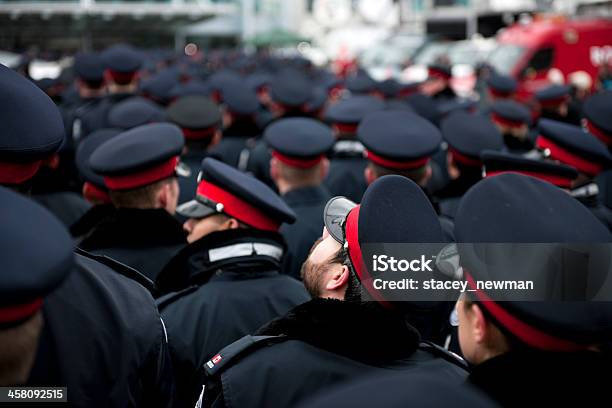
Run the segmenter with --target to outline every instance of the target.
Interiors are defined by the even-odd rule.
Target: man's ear
[[[276,183],[280,176],[279,164],[277,159],[273,157],[270,161],[270,175],[271,179]]]
[[[327,281],[325,289],[328,291],[336,291],[340,290],[348,285],[349,273],[349,268],[345,265],[341,265],[341,268],[337,268],[332,272],[330,274],[329,280]]]
[[[329,159],[325,158],[324,157],[321,161],[320,166],[320,179],[324,181],[327,176],[329,171],[330,163]]]
[[[369,185],[373,183],[376,179],[377,178],[372,168],[368,165],[364,170],[364,175],[367,185]]]
[[[221,226],[220,230],[231,230],[240,228],[240,224],[239,221],[234,218],[228,218]]]
[[[475,304],[471,304],[470,307],[471,319],[471,331],[474,341],[478,344],[483,344],[487,343],[491,334],[489,323],[485,317],[479,305]]]
[[[221,140],[222,139],[222,135],[221,130],[217,129],[212,137],[210,144],[208,146],[209,149],[213,147],[218,144]]]
[[[171,184],[169,183],[163,183],[157,194],[157,208],[166,208],[171,198]]]
[[[432,172],[433,173],[431,165],[427,164],[426,171],[425,169],[425,174],[423,175],[422,184],[420,185],[424,186],[428,183],[432,176]]]

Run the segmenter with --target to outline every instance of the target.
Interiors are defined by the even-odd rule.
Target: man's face
[[[225,229],[224,225],[227,223],[228,218],[222,214],[217,214],[201,219],[196,219],[192,218],[188,220],[183,224],[183,229],[188,233],[187,242],[192,243],[212,233]]]
[[[313,298],[320,297],[324,293],[328,276],[335,271],[342,269],[342,264],[333,260],[341,248],[341,244],[336,241],[324,227],[323,235],[313,246],[307,259],[304,263],[301,272],[303,281],[306,288]]]

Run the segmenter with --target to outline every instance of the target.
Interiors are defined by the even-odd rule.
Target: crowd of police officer
[[[73,64],[58,80],[32,81],[22,72],[0,66],[0,259],[0,386],[66,386],[69,404],[81,407],[204,407],[471,406],[606,406],[612,334],[612,302],[497,302],[481,289],[449,301],[392,301],[372,286],[373,275],[363,249],[373,243],[609,243],[612,239],[612,196],[608,172],[612,159],[612,92],[553,83],[525,100],[515,79],[480,68],[477,100],[457,98],[452,88],[451,68],[434,64],[423,83],[376,82],[357,67],[342,78],[303,59],[228,51],[190,57],[117,45],[98,53],[74,55]],[[556,258],[532,273],[563,283],[567,273]],[[472,283],[483,272],[462,255],[463,278]],[[508,268],[501,268],[496,279],[512,279]],[[593,270],[582,257],[585,281]]]

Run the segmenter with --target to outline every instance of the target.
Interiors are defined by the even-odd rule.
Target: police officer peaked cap
[[[101,82],[104,78],[104,62],[101,56],[95,53],[82,53],[76,55],[74,59],[74,70],[77,77],[89,82]]]
[[[455,233],[464,273],[468,283],[484,277],[488,280],[499,281],[528,278],[540,283],[549,283],[542,290],[576,290],[578,280],[588,287],[596,283],[593,275],[607,272],[591,266],[603,264],[596,262],[596,252],[602,249],[601,243],[605,243],[608,252],[612,236],[606,227],[582,204],[562,190],[549,183],[522,174],[502,174],[481,181],[471,188],[462,199],[455,218]],[[490,291],[485,287],[475,288],[474,300],[488,300],[480,303],[482,310],[505,331],[530,347],[553,351],[568,351],[586,349],[587,345],[611,340],[612,332],[612,302],[584,301],[559,302],[556,297],[549,301],[498,301],[489,297]],[[517,252],[500,250],[499,243],[520,245],[521,258],[511,255]],[[478,252],[473,249],[473,244],[494,243],[496,249],[490,253],[484,246]],[[560,243],[579,244],[580,256],[574,251],[565,251]],[[557,246],[555,251],[542,250],[536,243]],[[563,265],[572,264],[571,272]]]
[[[143,94],[159,103],[165,104],[170,98],[171,91],[179,82],[179,77],[180,73],[176,70],[172,69],[167,69],[160,72],[142,82],[140,89]]]
[[[218,105],[209,98],[202,96],[191,95],[182,97],[174,101],[167,109],[167,116],[168,120],[181,127],[185,138],[191,140],[203,139],[212,137],[217,129],[221,122],[221,113]]]
[[[2,136],[0,140],[0,184],[19,184],[33,177],[40,166],[41,160],[50,156],[58,150],[64,140],[64,126],[60,112],[50,98],[33,83],[9,68],[0,65],[0,89],[2,89],[2,98],[0,98],[0,116],[2,124]]]
[[[277,194],[262,182],[253,177],[217,160],[206,157],[203,161],[195,199],[180,206],[176,211],[181,215],[188,218],[202,218],[216,214],[223,214],[236,219],[252,228],[269,231],[277,231],[282,223],[294,223],[296,218],[295,214]]]
[[[245,87],[243,82],[234,83],[225,87],[222,92],[222,96],[223,102],[229,112],[239,115],[252,115],[256,113],[259,108],[259,101],[256,92],[247,87]]]
[[[612,91],[604,91],[591,96],[583,103],[583,114],[586,120],[587,129],[594,135],[607,145],[612,145]]]
[[[570,87],[565,85],[551,85],[535,93],[535,97],[542,106],[555,106],[568,101],[570,96]]]
[[[102,129],[93,132],[81,141],[75,153],[75,162],[78,172],[85,181],[94,185],[98,188],[106,189],[103,177],[92,169],[90,163],[91,155],[103,144],[122,132],[120,129]]]
[[[541,119],[538,124],[540,134],[536,141],[537,147],[545,151],[546,155],[552,159],[574,167],[580,172],[590,176],[594,176],[609,167],[612,157],[607,148],[604,144],[591,135],[584,131],[579,127],[556,121],[545,119]]]
[[[270,93],[273,101],[281,105],[293,108],[300,107],[305,104],[308,103],[312,95],[311,90],[311,86],[301,73],[297,72],[281,72],[276,76],[271,84]]]
[[[51,292],[67,277],[73,266],[73,245],[71,237],[61,222],[45,209],[33,201],[4,188],[0,187],[0,246],[0,252],[2,256],[2,268],[0,268],[0,326],[8,326],[20,323],[33,315],[42,307],[43,297]]]
[[[517,102],[509,100],[505,100],[501,101],[496,101],[491,107],[491,117],[493,121],[502,125],[512,127],[519,127],[523,125],[529,125],[531,122],[531,115],[529,110],[523,105]]]
[[[317,164],[323,159],[326,152],[330,150],[334,143],[335,139],[330,128],[317,120],[306,118],[288,118],[279,120],[274,122],[265,129],[264,135],[264,139],[269,146],[273,149],[272,155],[278,160],[290,166],[301,168],[310,168]]]
[[[187,83],[179,83],[174,86],[170,91],[169,96],[172,99],[179,98],[185,96],[195,95],[202,96],[209,96],[211,92],[211,87],[204,82],[200,80],[192,80]]]
[[[110,127],[127,130],[138,126],[150,123],[161,122],[165,120],[165,113],[158,105],[142,97],[135,96],[124,100],[118,103],[111,108],[108,115],[108,120]]]
[[[443,137],[448,143],[450,152],[457,163],[467,166],[481,167],[480,155],[483,150],[501,150],[504,144],[501,134],[495,125],[487,118],[481,115],[459,111],[452,114],[442,122],[441,129]]]
[[[419,168],[427,164],[431,155],[438,151],[442,138],[439,130],[427,120],[416,114],[406,111],[382,111],[369,114],[363,119],[358,128],[357,134],[359,139],[367,149],[367,156],[370,161],[385,168],[400,170],[406,170]]]
[[[178,158],[182,151],[184,141],[181,131],[177,126],[166,123],[159,123],[140,126],[122,133],[110,139],[95,150],[90,159],[90,164],[92,169],[103,176],[106,186],[111,190],[126,190],[145,186],[175,175],[175,171],[178,164]]]
[[[385,303],[384,296],[374,288],[371,281],[372,272],[369,268],[370,253],[366,254],[365,244],[403,243],[444,243],[444,236],[436,213],[431,203],[421,188],[411,180],[405,177],[396,175],[388,175],[378,179],[369,186],[364,194],[360,206],[343,205],[344,213],[334,203],[338,198],[332,199],[326,207],[324,217],[326,227],[332,236],[346,246],[351,264],[357,276],[374,300]],[[338,233],[336,225],[343,225],[342,233]]]
[[[126,45],[117,45],[109,48],[102,52],[101,56],[107,69],[115,72],[124,74],[133,73],[139,70],[144,62],[142,56],[138,51],[131,47]]]
[[[492,94],[496,96],[505,97],[509,96],[515,92],[518,88],[518,82],[513,78],[509,76],[495,73],[492,73],[487,80],[487,85]]]
[[[578,173],[575,168],[545,160],[530,159],[520,155],[490,150],[482,152],[481,157],[485,173],[485,177],[491,177],[505,173],[518,173],[534,177],[544,181],[547,181],[559,187],[567,189],[571,187],[573,181],[578,177]]]
[[[340,101],[330,106],[325,113],[325,118],[328,122],[336,124],[357,125],[367,114],[384,109],[385,103],[377,98],[372,96],[362,95],[357,95]]]
[[[491,119],[495,122],[505,126],[514,127],[518,127],[531,124],[531,114],[526,106],[514,101],[495,101],[491,107]]]

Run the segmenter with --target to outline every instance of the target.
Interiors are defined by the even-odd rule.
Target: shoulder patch
[[[420,349],[436,356],[437,357],[442,358],[468,371],[468,366],[465,360],[461,357],[455,353],[445,349],[437,344],[427,341],[422,341],[419,346],[419,350]]]
[[[213,376],[226,368],[239,357],[243,355],[248,351],[253,351],[258,348],[267,345],[279,343],[288,339],[286,336],[255,336],[247,335],[224,348],[201,367],[201,368],[208,377]]]

